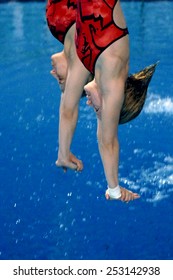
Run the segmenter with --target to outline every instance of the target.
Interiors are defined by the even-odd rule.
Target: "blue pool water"
[[[141,194],[141,199],[128,204],[112,201],[106,201],[104,197],[106,183],[98,151],[96,137],[96,121],[94,111],[85,105],[86,100],[81,100],[79,120],[72,148],[73,152],[83,160],[85,166],[84,171],[80,174],[69,171],[65,174],[55,166],[57,151],[58,110],[60,98],[60,92],[56,82],[49,74],[51,68],[50,61],[51,54],[62,49],[61,45],[52,37],[46,25],[45,16],[45,3],[6,3],[0,5],[0,102],[1,106],[0,115],[0,250],[0,259],[120,259],[173,259],[173,127],[173,85],[172,81],[173,65],[173,31],[172,27],[173,17],[173,2],[169,1],[153,2],[130,2],[122,2],[131,37],[131,55],[130,72],[134,72],[159,60],[160,62],[149,88],[147,101],[143,110],[139,117],[130,123],[119,127],[119,135],[121,147],[120,154],[120,178],[121,184]]]

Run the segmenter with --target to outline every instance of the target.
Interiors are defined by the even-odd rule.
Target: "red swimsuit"
[[[99,55],[110,45],[117,40],[123,37],[128,34],[128,28],[121,28],[117,26],[114,22],[113,17],[113,10],[118,0],[77,0],[77,9],[76,28],[77,30],[75,40],[76,45],[77,53],[80,59],[87,69],[92,73],[94,73],[95,64]]]
[[[48,25],[50,30],[54,37],[60,41],[62,43],[64,43],[66,33],[75,22],[76,18],[76,9],[77,7],[76,0],[48,0],[48,2],[46,8],[46,16]]]
[[[92,73],[94,73],[94,70],[97,59],[102,52],[110,45],[117,40],[128,34],[128,28],[121,28],[116,25],[113,20],[113,10],[118,0],[48,0],[46,11],[46,16],[48,25],[50,30],[54,37],[58,39],[60,42],[64,43],[66,33],[75,22],[76,20],[76,30],[77,28],[75,39],[77,53],[80,59],[87,69]]]

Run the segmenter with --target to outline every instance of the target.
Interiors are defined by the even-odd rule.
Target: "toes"
[[[133,193],[132,191],[125,190],[124,201],[124,202],[128,202],[127,203],[134,200],[135,199],[139,198],[140,197],[137,193]]]
[[[76,163],[77,167],[77,171],[82,171],[83,169],[83,165],[82,161],[79,161]]]
[[[76,170],[79,171],[83,170],[83,162],[75,157],[72,153],[70,156],[70,162],[76,165]]]
[[[57,167],[58,167],[62,168],[64,172],[68,172],[67,171],[68,168],[73,170],[76,171],[82,171],[83,169],[83,165],[82,161],[77,159],[73,154],[70,154],[70,159],[65,161],[64,159],[63,161],[58,159],[55,163]]]
[[[140,197],[140,195],[136,194],[138,195],[134,195],[133,199],[136,200],[134,199],[139,199]]]

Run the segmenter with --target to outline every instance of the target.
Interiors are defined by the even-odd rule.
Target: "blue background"
[[[144,108],[140,116],[130,123],[119,127],[120,151],[120,166],[119,171],[121,185],[140,193],[141,199],[128,204],[112,201],[106,201],[104,197],[106,183],[97,146],[96,131],[96,119],[92,108],[86,106],[86,99],[81,99],[79,119],[72,147],[72,151],[84,161],[84,170],[81,174],[69,171],[65,174],[54,165],[57,155],[58,112],[60,99],[60,93],[57,83],[48,73],[51,69],[50,60],[50,55],[62,49],[62,45],[53,38],[47,27],[45,17],[45,3],[5,3],[0,5],[0,131],[0,259],[130,259],[173,259],[173,240],[172,236],[173,226],[173,131],[172,127],[173,117],[173,86],[172,82],[173,64],[173,31],[172,27],[173,17],[173,3],[169,1],[153,2],[141,2],[132,1],[121,3],[127,20],[131,41],[131,53],[130,72],[133,73],[159,60],[159,64],[149,87],[147,100]]]

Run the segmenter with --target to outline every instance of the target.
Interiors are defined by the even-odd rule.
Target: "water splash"
[[[128,178],[121,178],[122,183],[126,185],[130,189],[140,193],[142,198],[151,203],[158,202],[162,200],[167,199],[172,195],[173,189],[173,159],[170,155],[166,155],[162,153],[155,154],[150,151],[139,150],[138,153],[135,149],[134,152],[140,159],[142,157],[146,162],[150,163],[150,167],[141,166],[137,169],[134,169],[130,174]]]
[[[146,104],[144,108],[144,112],[148,114],[154,114],[158,113],[171,114],[172,116],[173,112],[173,99],[170,97],[161,98],[161,96],[159,95],[151,94],[149,98],[147,100]]]

